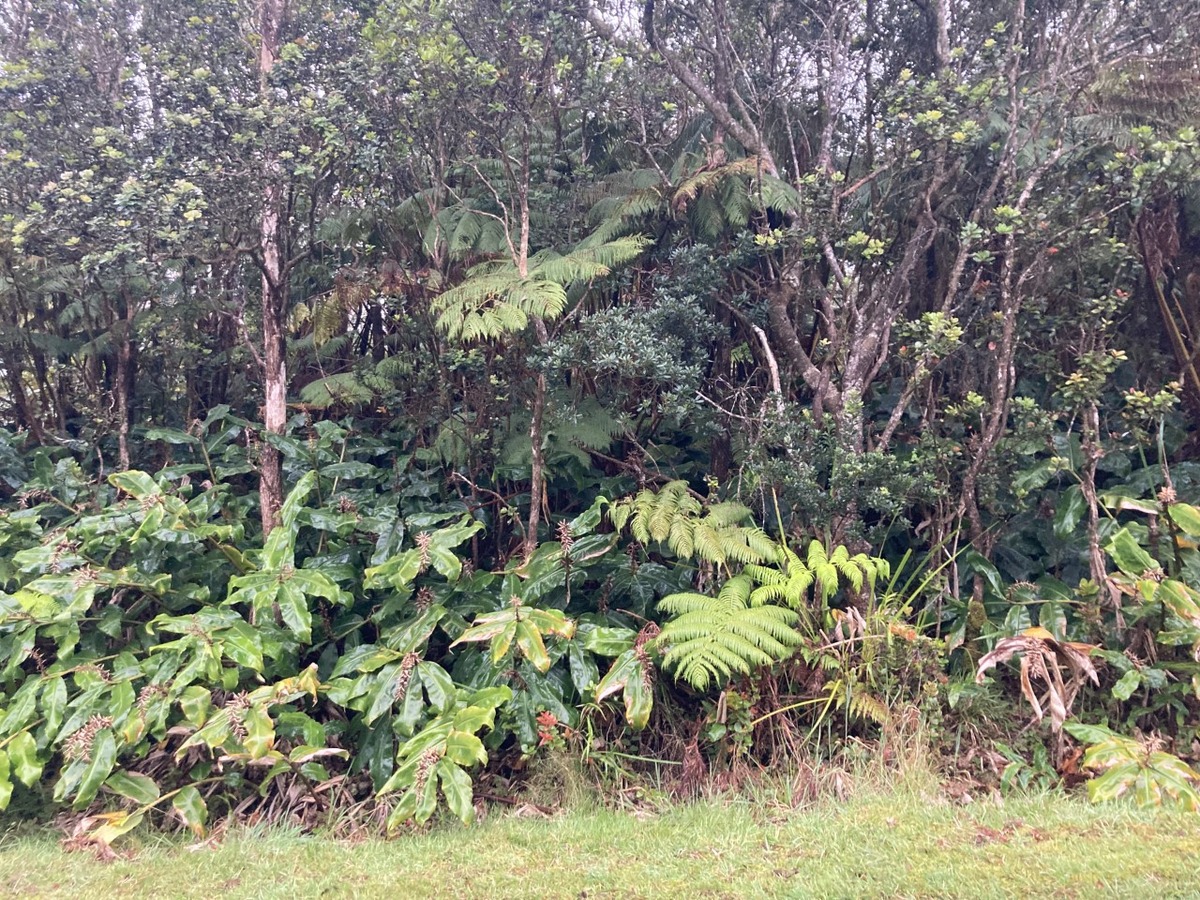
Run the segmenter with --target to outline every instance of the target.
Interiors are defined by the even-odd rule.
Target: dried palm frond
[[[992,651],[979,660],[976,677],[977,683],[983,683],[986,672],[1003,662],[1019,657],[1021,692],[1033,709],[1035,722],[1040,722],[1049,710],[1052,731],[1059,736],[1076,697],[1086,679],[1099,684],[1098,674],[1089,657],[1095,645],[1059,641],[1045,628],[1035,627],[1000,641]],[[1045,691],[1040,697],[1033,685],[1034,680],[1045,684]]]

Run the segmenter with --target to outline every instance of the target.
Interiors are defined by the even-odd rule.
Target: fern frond
[[[748,521],[751,516],[751,511],[741,503],[727,501],[711,505],[708,510],[707,517],[716,527],[724,527],[742,524]]]
[[[664,626],[658,641],[660,646],[667,647],[662,664],[697,690],[707,690],[714,681],[726,681],[735,674],[749,674],[754,668],[783,660],[801,640],[792,627],[799,617],[791,610],[776,606],[749,606],[754,583],[747,575],[740,575],[728,580],[715,598],[695,593],[683,593],[666,596],[657,608],[677,616]]]
[[[614,239],[601,244],[575,248],[572,252],[562,255],[552,251],[543,251],[531,259],[531,276],[567,285],[579,281],[587,281],[610,274],[613,268],[631,261],[639,256],[648,247],[648,241],[643,236],[628,236]]]
[[[338,404],[357,405],[371,402],[376,394],[361,381],[356,373],[349,372],[330,375],[313,382],[300,389],[300,399],[310,406],[322,409]]]
[[[685,559],[691,558],[695,555],[696,547],[693,528],[690,522],[682,518],[676,518],[671,523],[667,539],[668,546],[678,556]]]
[[[734,227],[743,226],[749,221],[752,210],[749,192],[745,180],[729,178],[722,181],[718,187],[716,194],[726,223]]]
[[[716,504],[705,512],[701,503],[690,491],[685,481],[672,481],[656,492],[644,489],[630,501],[614,505],[612,509],[625,508],[633,537],[642,543],[663,542],[680,558],[697,558],[723,566],[732,563],[759,563],[775,557],[778,551],[775,543],[760,529],[739,524],[750,517],[749,510],[737,502]]]
[[[863,691],[859,691],[852,694],[848,707],[850,713],[853,717],[870,721],[880,725],[886,724],[891,718],[890,708],[884,702],[873,695]]]
[[[661,211],[664,198],[658,190],[652,188],[637,191],[629,196],[605,198],[594,205],[591,211],[592,220],[596,223],[593,232],[579,244],[579,248],[588,248],[612,241],[629,232],[637,230],[637,226],[645,217]]]
[[[634,258],[646,248],[646,241],[640,237],[626,237],[585,249],[576,249],[565,255],[552,251],[543,251],[531,258],[527,275],[522,276],[511,260],[488,260],[473,267],[464,282],[440,294],[432,303],[438,324],[450,337],[468,341],[494,338],[524,330],[531,316],[550,321],[562,315],[568,302],[567,286],[609,274],[613,268]],[[484,219],[479,234],[485,234],[488,226]]]
[[[802,202],[801,194],[791,185],[776,177],[763,173],[758,180],[756,194],[763,207],[777,213],[784,214],[800,209]]]
[[[761,166],[758,156],[750,156],[715,168],[703,169],[686,178],[677,186],[671,202],[678,208],[684,208],[706,190],[725,181],[756,174]]]
[[[691,525],[696,554],[698,558],[720,565],[725,565],[730,559],[729,552],[732,543],[722,540],[726,535],[705,521],[700,521]]]
[[[764,531],[757,527],[739,529],[746,544],[746,557],[743,562],[757,562],[769,560],[776,558],[778,551],[778,544]]]

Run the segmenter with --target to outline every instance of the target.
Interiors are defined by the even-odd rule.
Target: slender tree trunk
[[[123,471],[130,469],[129,435],[133,413],[132,407],[136,384],[136,348],[133,331],[134,305],[126,294],[122,299],[119,309],[123,314],[114,325],[117,335],[116,361],[114,383],[118,422],[118,468]]]
[[[1100,530],[1099,505],[1096,482],[1096,476],[1099,460],[1105,455],[1100,443],[1100,428],[1099,411],[1096,403],[1092,401],[1084,411],[1083,420],[1082,450],[1084,455],[1084,463],[1080,486],[1087,505],[1087,526],[1089,573],[1092,581],[1108,600],[1114,611],[1118,633],[1124,632],[1125,622],[1121,607],[1120,592],[1108,581],[1106,561],[1100,543]]]
[[[266,433],[279,435],[284,432],[287,418],[286,401],[287,378],[286,367],[286,338],[287,286],[280,235],[284,195],[279,160],[273,149],[268,149],[264,162],[265,185],[261,218],[260,245],[262,268],[262,309],[264,401],[263,417]],[[283,22],[287,14],[287,0],[259,0],[260,48],[259,65],[261,96],[270,105],[269,75],[278,57]],[[277,523],[283,497],[282,465],[279,450],[265,441],[261,446],[260,469],[260,500],[263,531],[268,534]]]
[[[33,408],[26,393],[22,379],[22,366],[5,360],[3,364],[6,373],[10,391],[15,409],[17,421],[20,426],[28,428],[34,441],[39,444],[44,443],[44,436],[37,412]]]
[[[538,530],[540,526],[541,509],[544,502],[544,458],[542,445],[543,437],[543,420],[547,385],[545,375],[539,373],[536,380],[530,429],[531,451],[531,468],[530,507],[523,552],[526,561],[530,559],[538,544]]]

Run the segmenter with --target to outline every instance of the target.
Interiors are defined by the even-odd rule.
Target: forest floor
[[[530,809],[494,813],[470,829],[448,824],[393,839],[349,841],[276,829],[232,829],[219,840],[197,845],[154,833],[127,837],[116,860],[100,861],[92,852],[64,852],[53,832],[12,829],[0,837],[0,896],[49,898],[178,897],[296,898],[323,897],[653,897],[970,897],[1046,896],[1200,897],[1200,816],[1171,810],[1142,811],[1124,806],[1089,806],[1083,798],[1054,795],[952,802],[935,793],[900,790],[793,810],[763,798],[702,801],[646,813],[583,807],[547,818]]]

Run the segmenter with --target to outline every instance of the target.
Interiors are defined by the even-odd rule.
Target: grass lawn
[[[92,898],[181,897],[295,898],[308,897],[813,897],[884,896],[941,897],[1059,896],[1200,897],[1200,816],[1171,811],[1142,812],[1122,806],[1091,807],[1082,800],[1051,796],[957,805],[917,792],[858,798],[799,811],[741,799],[673,807],[660,814],[642,817],[601,809],[579,810],[548,820],[493,814],[487,822],[468,829],[448,825],[389,841],[341,842],[331,838],[267,830],[231,831],[217,847],[192,850],[184,843],[152,834],[131,837],[123,846],[129,857],[105,863],[84,852],[62,852],[53,833],[9,834],[0,839],[0,896]]]

